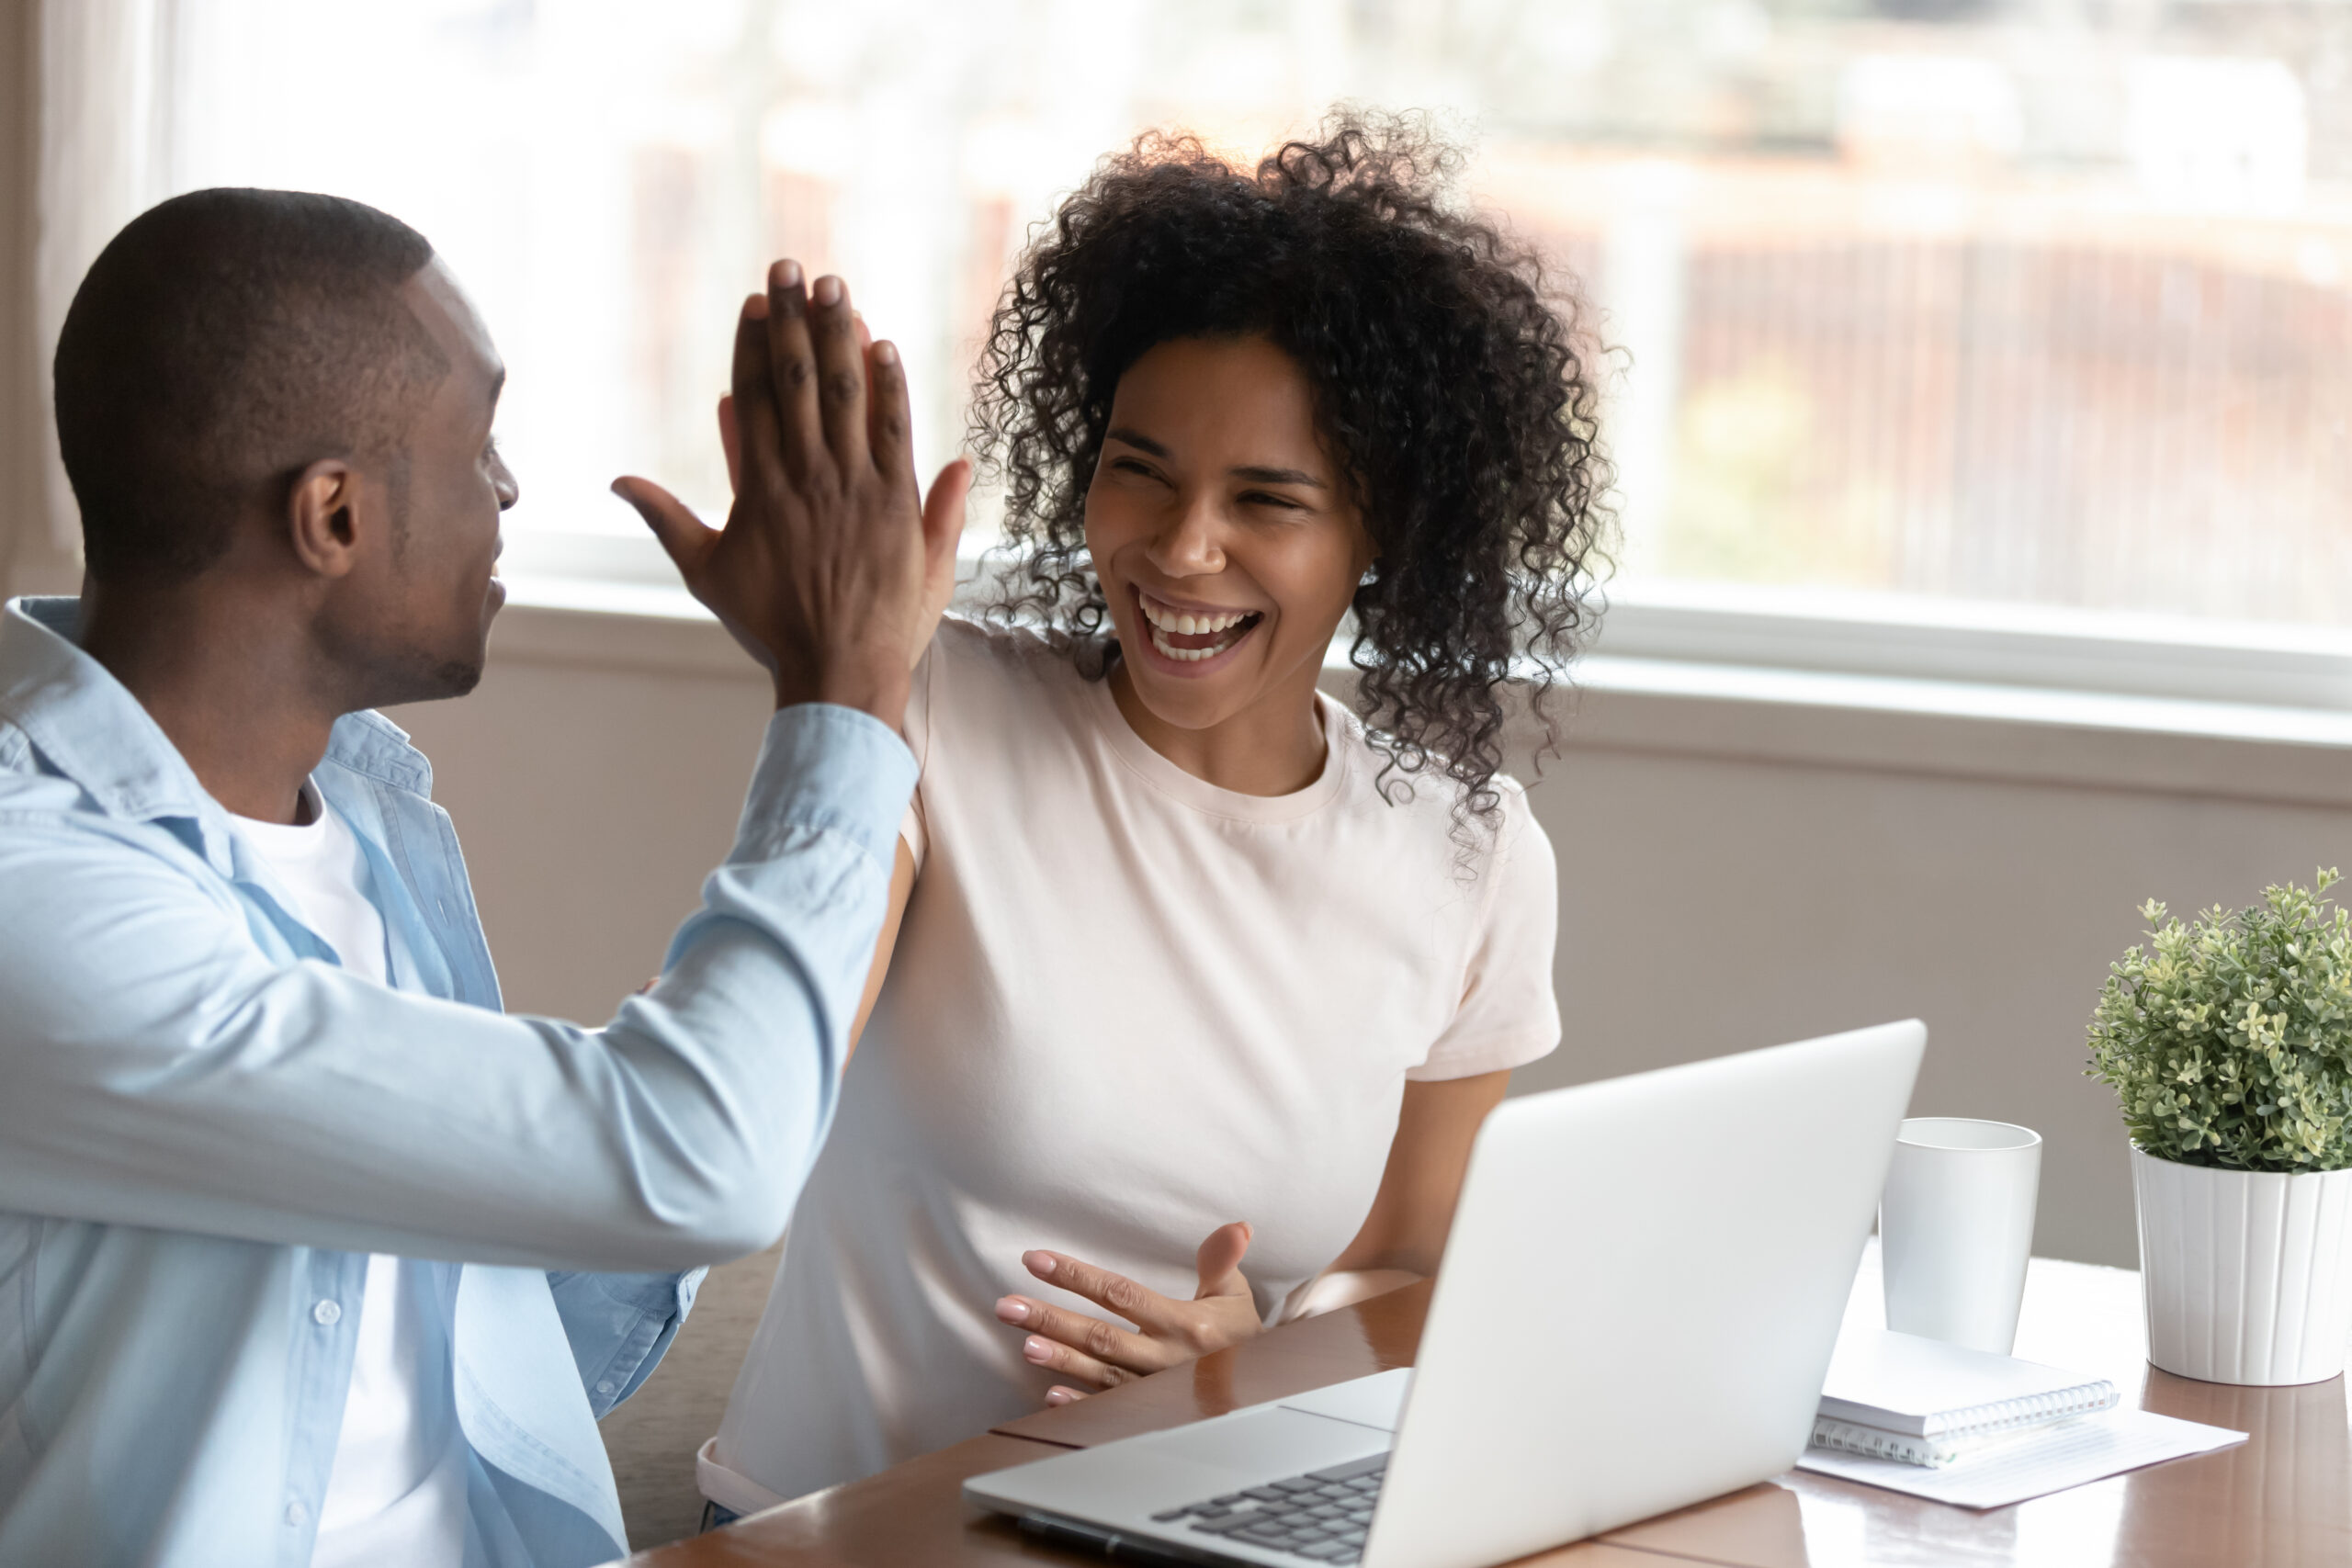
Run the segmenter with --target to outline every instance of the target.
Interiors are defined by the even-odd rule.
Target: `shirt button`
[[[331,1326],[338,1323],[342,1314],[339,1304],[332,1300],[321,1300],[314,1306],[312,1314],[315,1322],[323,1326]]]
[[[288,1526],[299,1528],[305,1524],[309,1517],[308,1510],[305,1505],[298,1499],[288,1504],[285,1513],[286,1521]]]
[[[614,1391],[614,1383],[607,1380],[599,1382],[596,1385],[596,1392],[603,1395],[610,1395]]]

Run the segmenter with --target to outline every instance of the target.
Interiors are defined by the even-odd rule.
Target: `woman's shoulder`
[[[1511,773],[1497,772],[1478,793],[1488,797],[1484,804],[1469,799],[1469,788],[1448,773],[1443,758],[1430,757],[1419,768],[1407,768],[1351,708],[1326,693],[1327,709],[1343,727],[1339,747],[1346,753],[1354,809],[1414,838],[1446,843],[1451,865],[1480,873],[1520,853],[1529,839],[1540,841],[1539,854],[1548,861],[1551,847],[1531,806],[1526,786]]]
[[[1078,640],[1068,631],[1052,627],[1018,624],[953,611],[943,617],[934,635],[933,647],[955,663],[994,667],[1024,668],[1050,661],[1071,665]]]
[[[954,687],[967,693],[993,687],[1002,689],[1045,687],[1073,691],[1085,683],[1081,667],[1090,649],[1084,638],[1057,628],[1015,624],[953,613],[941,620],[925,660]]]
[[[916,672],[910,727],[919,726],[927,740],[944,730],[1006,735],[1069,721],[1084,684],[1079,660],[1085,650],[1070,634],[958,615],[944,616]]]

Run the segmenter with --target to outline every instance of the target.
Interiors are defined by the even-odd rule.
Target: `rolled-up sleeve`
[[[662,979],[598,1030],[393,990],[320,962],[276,963],[258,947],[233,897],[112,819],[57,805],[59,780],[0,782],[0,1208],[59,1217],[199,1232],[260,1241],[542,1268],[661,1272],[759,1249],[779,1234],[832,1117],[841,1061],[885,906],[894,841],[914,783],[915,761],[896,733],[864,713],[812,704],[778,712],[767,731],[733,848],[675,937]]]

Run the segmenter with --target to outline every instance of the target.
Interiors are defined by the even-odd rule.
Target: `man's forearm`
[[[763,1247],[781,1227],[831,1117],[838,1069],[886,901],[890,852],[916,770],[901,740],[866,715],[809,705],[773,718],[732,854],[707,880],[704,906],[682,927],[662,980],[598,1031],[385,989],[324,964],[273,963],[254,947],[241,919],[189,885],[185,871],[102,836],[0,834],[0,876],[27,894],[0,912],[0,1015],[9,1018],[9,1093],[0,1097],[0,1193],[18,1211],[321,1247],[545,1267],[673,1269]]]

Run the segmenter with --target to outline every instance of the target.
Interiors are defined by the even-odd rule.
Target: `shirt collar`
[[[108,815],[136,822],[177,818],[194,822],[207,859],[226,876],[232,865],[227,812],[210,797],[161,728],[113,675],[78,647],[79,599],[72,597],[28,597],[9,601],[0,612],[0,718],[20,728],[55,771],[76,784]],[[344,715],[333,728],[326,760],[388,785],[430,797],[430,765],[401,728],[374,712]]]

